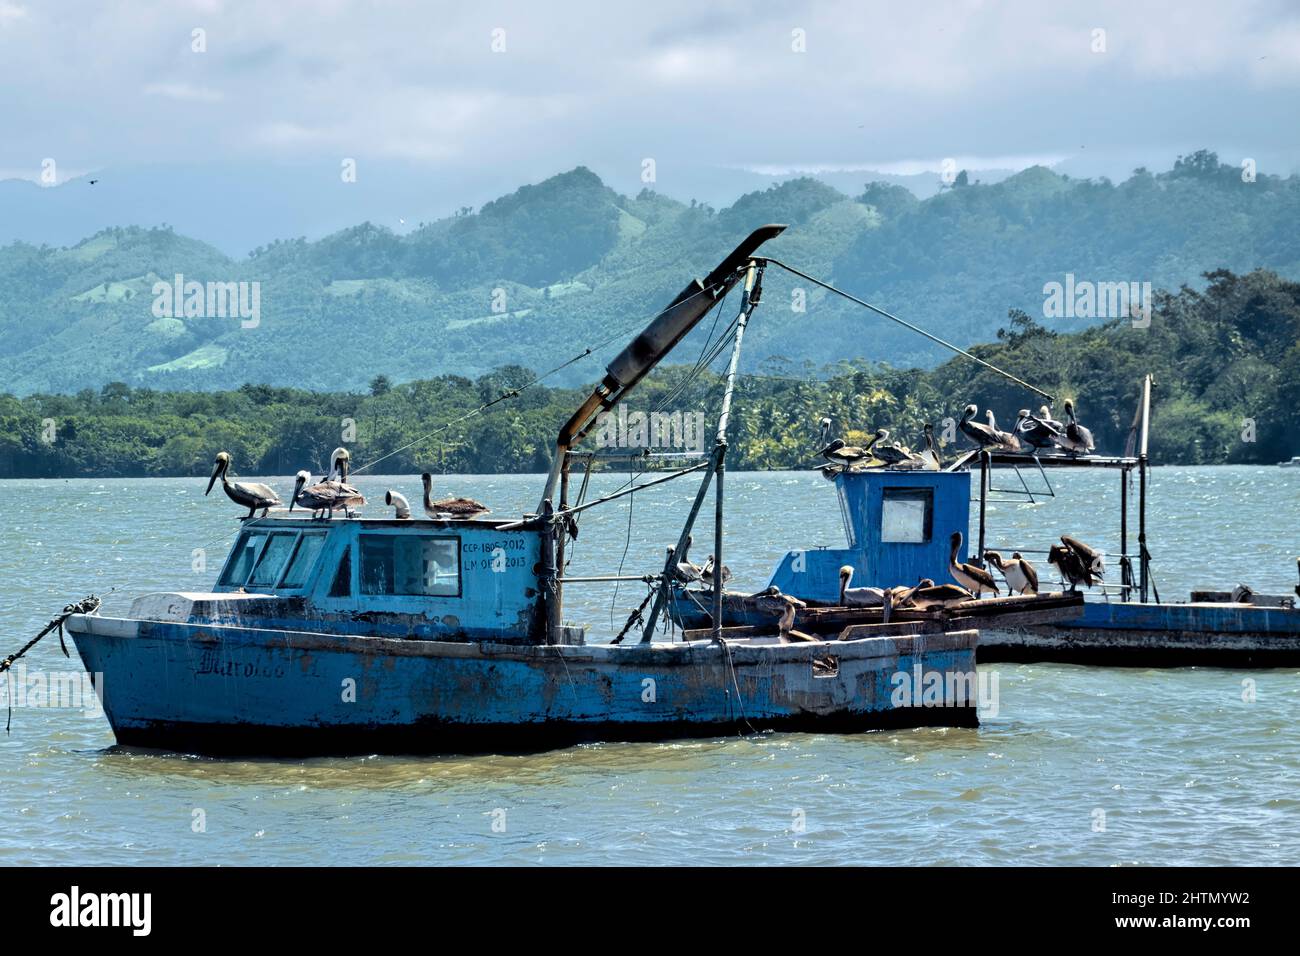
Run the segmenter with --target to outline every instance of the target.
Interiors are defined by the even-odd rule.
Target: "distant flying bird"
[[[90,185],[94,185],[98,183],[100,181],[97,179],[92,179],[88,181]]]

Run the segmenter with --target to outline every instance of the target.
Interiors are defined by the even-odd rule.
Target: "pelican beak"
[[[209,494],[222,470],[220,461],[214,467],[206,490],[205,491],[205,497]]]

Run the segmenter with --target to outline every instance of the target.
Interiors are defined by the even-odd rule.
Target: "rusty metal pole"
[[[557,526],[556,553],[555,601],[557,607],[563,608],[563,585],[565,570],[569,522],[571,519],[565,516]],[[563,514],[568,508],[568,502],[570,478],[570,458],[566,450],[561,467],[559,512]]]
[[[544,499],[539,517],[541,524],[541,565],[540,584],[546,612],[546,631],[543,639],[546,644],[559,644],[562,621],[562,610],[557,578],[556,559],[556,536],[559,523],[554,520],[553,508],[549,499]]]
[[[1128,495],[1127,491],[1129,467],[1125,464],[1121,469],[1121,569],[1122,601],[1128,601],[1131,589],[1131,570],[1127,548],[1128,540]]]
[[[991,458],[990,453],[982,449],[981,454],[979,528],[978,541],[978,549],[973,557],[974,563],[980,567],[984,567],[984,558],[986,538],[986,508],[989,486],[989,473]]]
[[[1147,475],[1148,467],[1148,449],[1151,377],[1149,373],[1144,379],[1143,385],[1139,459],[1139,532],[1138,536],[1140,572],[1140,599],[1144,604],[1148,599],[1149,582],[1148,553],[1146,539]]]
[[[725,462],[730,409],[744,333],[748,319],[761,294],[761,272],[752,260],[747,269],[740,312],[725,380],[725,389],[722,401],[715,444],[715,534],[713,574],[713,640],[722,641],[724,574],[723,534]]]

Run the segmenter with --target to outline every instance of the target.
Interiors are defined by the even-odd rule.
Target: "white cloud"
[[[27,18],[27,11],[24,7],[6,0],[0,0],[0,27],[4,27],[18,20]]]
[[[155,83],[145,86],[143,93],[180,101],[215,103],[224,99],[224,95],[220,91],[204,87],[194,86],[184,83]]]

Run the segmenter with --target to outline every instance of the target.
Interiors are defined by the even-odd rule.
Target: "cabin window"
[[[933,519],[933,489],[919,488],[886,487],[882,489],[881,534],[881,543],[924,543],[931,540]]]
[[[325,534],[301,534],[279,587],[295,589],[303,586],[322,548],[325,538]]]
[[[242,534],[231,553],[225,573],[221,577],[220,584],[229,586],[243,585],[247,578],[257,555],[266,539],[267,535],[265,531],[250,531]]]
[[[459,538],[446,536],[386,535],[361,534],[360,538],[361,590],[363,594],[378,595],[456,596],[460,594],[460,555]]]
[[[329,594],[332,597],[351,597],[351,544],[344,548]]]
[[[298,532],[277,532],[272,533],[255,566],[248,582],[249,586],[264,587],[274,587],[294,546]]]

